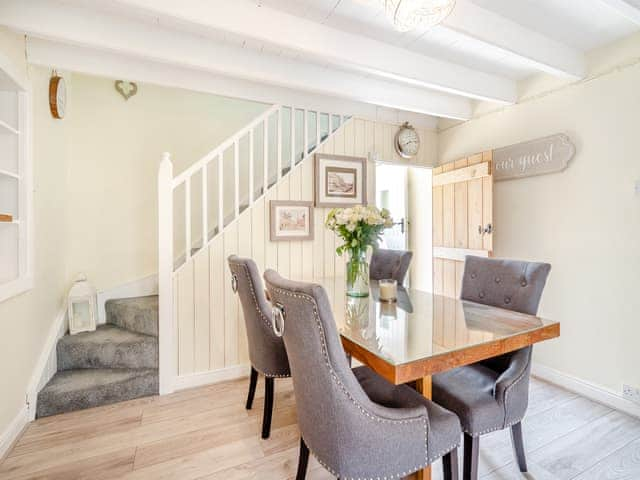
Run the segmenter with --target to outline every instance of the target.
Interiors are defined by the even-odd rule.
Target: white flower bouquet
[[[350,254],[347,266],[347,278],[348,294],[352,296],[368,296],[368,265],[366,261],[366,254],[368,247],[377,245],[383,231],[392,226],[393,221],[389,213],[386,209],[379,210],[376,206],[358,206],[353,207],[332,209],[328,215],[324,226],[335,233],[345,242],[335,250],[339,256],[346,252]]]

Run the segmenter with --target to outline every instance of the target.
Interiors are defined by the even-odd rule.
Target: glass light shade
[[[455,0],[383,0],[387,17],[391,20],[396,30],[403,32],[411,31],[420,26],[431,27],[441,23],[451,12],[455,5]]]

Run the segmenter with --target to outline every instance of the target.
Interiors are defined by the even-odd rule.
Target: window
[[[31,246],[32,220],[31,205],[32,201],[31,186],[31,164],[29,134],[30,124],[29,120],[30,110],[28,89],[19,83],[0,67],[0,302],[31,288],[32,284],[32,257]]]

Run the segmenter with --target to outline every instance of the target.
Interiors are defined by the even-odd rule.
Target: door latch
[[[483,229],[483,226],[481,225],[478,226],[478,234],[481,235],[488,234],[492,234],[493,232],[493,228],[492,224],[488,223]]]

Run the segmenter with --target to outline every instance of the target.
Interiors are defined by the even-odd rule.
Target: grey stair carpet
[[[57,372],[38,394],[36,414],[38,418],[158,394],[158,296],[108,300],[106,304],[107,324],[101,325],[93,332],[86,332],[62,337],[57,343]]]
[[[79,369],[58,372],[39,393],[37,407],[37,418],[84,409],[156,394],[158,393],[158,371],[154,369]]]
[[[100,325],[95,332],[80,333],[72,336],[68,335],[61,338],[57,345],[57,367],[59,371],[65,370],[91,368],[158,368],[158,343],[157,338],[121,328],[114,325]]]
[[[125,329],[148,335],[158,337],[158,295],[150,296],[108,300],[105,305],[107,323],[115,325]]]

